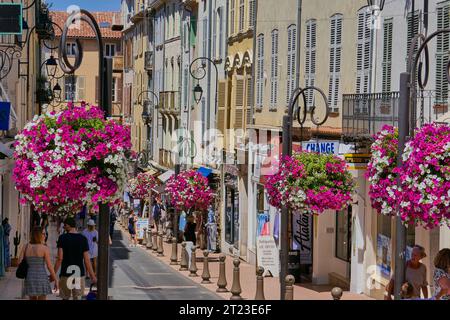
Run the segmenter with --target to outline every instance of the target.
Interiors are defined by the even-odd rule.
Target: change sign
[[[305,150],[309,152],[314,152],[339,155],[339,141],[306,141],[308,142],[303,142],[302,145],[303,150]]]
[[[0,3],[0,35],[22,35],[22,4],[12,3]]]

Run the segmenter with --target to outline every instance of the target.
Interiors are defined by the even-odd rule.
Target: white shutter
[[[286,100],[286,104],[289,105],[290,99],[294,89],[295,85],[296,61],[296,34],[297,28],[296,30],[296,25],[292,25],[288,27],[288,45],[287,68],[287,79]]]
[[[370,14],[364,7],[358,14],[358,25],[357,48],[357,74],[356,89],[357,93],[367,93],[369,90],[369,80],[371,65],[370,57],[371,35],[371,31],[367,22],[370,18]]]
[[[382,68],[383,66],[382,77],[382,91],[383,93],[391,91],[391,74],[392,52],[392,48],[393,26],[393,18],[384,20],[383,31],[383,61]]]
[[[330,21],[330,58],[329,73],[330,71],[329,80],[329,103],[330,107],[333,112],[338,112],[339,89],[340,77],[341,52],[342,48],[342,14],[333,15]]]
[[[239,32],[243,32],[244,31],[245,13],[245,0],[240,0],[239,17]]]
[[[271,35],[272,43],[271,69],[271,97],[270,101],[271,105],[271,108],[276,108],[277,106],[278,84],[278,30],[273,30]]]
[[[218,15],[219,14],[217,11],[216,15],[213,15],[213,19],[212,24],[213,24],[212,42],[212,47],[211,51],[212,57],[214,60],[218,56],[216,52],[217,36],[217,29]]]
[[[253,28],[255,23],[255,0],[249,0],[249,26]]]
[[[446,75],[447,62],[449,58],[449,54],[448,52],[450,48],[449,43],[449,35],[446,33],[437,36],[436,63],[436,104],[448,104],[448,85]],[[450,3],[446,2],[445,4],[441,4],[437,9],[437,30],[450,28],[450,22],[449,15]]]
[[[314,86],[315,80],[315,74],[316,52],[316,19],[311,19],[306,22],[306,44],[305,53],[306,51],[305,58],[305,87]],[[309,108],[313,105],[314,101],[314,97],[313,90],[308,90],[306,93],[307,104],[307,108]]]
[[[203,40],[202,38],[203,46],[203,56],[206,57],[208,56],[207,46],[208,40],[208,33],[207,35],[208,27],[208,21],[206,17],[203,20]]]
[[[230,22],[229,20],[230,26],[230,35],[234,35],[235,31],[235,0],[230,0]]]
[[[86,100],[85,91],[85,77],[83,76],[77,76],[76,87],[77,85],[77,94],[76,101],[84,101]]]
[[[263,98],[264,76],[264,34],[259,34],[257,40],[257,94],[257,107],[262,108],[263,104]]]
[[[222,58],[223,56],[223,49],[224,43],[223,45],[224,40],[223,23],[223,15],[224,15],[222,6],[218,9],[219,21],[219,57]]]

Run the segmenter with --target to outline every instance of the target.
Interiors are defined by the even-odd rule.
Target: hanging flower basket
[[[113,120],[104,120],[104,112],[99,107],[74,106],[69,104],[67,109],[56,114],[54,112],[35,117],[16,137],[14,158],[16,162],[13,174],[17,190],[23,195],[22,202],[30,202],[38,211],[52,213],[62,209],[69,212],[75,212],[81,209],[84,204],[93,204],[94,210],[98,210],[98,202],[113,203],[119,199],[122,195],[125,182],[127,164],[131,146],[130,128],[122,125]]]
[[[347,171],[345,161],[333,155],[328,155],[302,151],[290,157],[284,156],[280,163],[278,172],[268,178],[265,187],[268,191],[270,204],[278,208],[287,207],[292,211],[311,212],[318,214],[328,209],[337,210],[342,210],[350,203],[352,194],[354,188],[351,174]]]
[[[403,156],[404,168],[400,176],[402,184],[403,196],[400,206],[401,219],[406,223],[416,225],[421,225],[427,229],[430,229],[445,224],[450,225],[450,126],[439,124],[428,124],[417,130],[413,139],[406,144]]]
[[[165,191],[169,194],[171,203],[177,210],[183,210],[190,215],[194,211],[201,211],[206,210],[213,199],[213,193],[208,184],[208,179],[198,172],[194,170],[190,170],[182,172],[175,177],[174,175],[167,181]]]
[[[144,173],[139,173],[137,177],[134,179],[129,180],[128,187],[129,185],[129,191],[131,196],[136,199],[140,199],[145,200],[150,198],[152,192],[152,188],[154,188],[157,184],[156,179],[151,175]]]
[[[375,141],[371,146],[371,158],[367,166],[366,177],[369,182],[369,195],[372,207],[376,209],[378,213],[386,215],[392,215],[396,212],[398,200],[401,194],[397,187],[397,177],[398,135],[398,129],[391,126],[385,125],[374,137]]]

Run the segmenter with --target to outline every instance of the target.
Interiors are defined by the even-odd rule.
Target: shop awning
[[[164,173],[158,176],[158,179],[164,183],[175,173],[173,170],[169,170]]]
[[[204,167],[200,167],[197,171],[198,172],[204,176],[204,177],[208,177],[212,172],[212,169]]]

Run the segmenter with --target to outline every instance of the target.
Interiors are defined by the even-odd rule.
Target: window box
[[[448,105],[446,104],[435,104],[433,107],[435,111],[436,114],[443,114],[447,112],[448,112]]]

